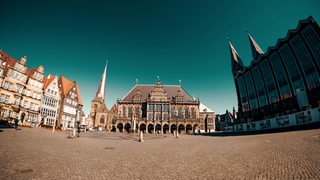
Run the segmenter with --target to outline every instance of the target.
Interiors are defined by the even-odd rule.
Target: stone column
[[[54,120],[53,128],[52,132],[55,132],[56,120]]]
[[[139,142],[144,142],[143,137],[143,131],[140,131]]]

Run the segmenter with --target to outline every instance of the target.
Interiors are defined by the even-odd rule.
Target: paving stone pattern
[[[144,142],[138,142],[138,134],[128,134],[101,132],[81,133],[80,138],[68,139],[68,132],[52,132],[46,129],[36,128],[21,128],[17,130],[4,128],[0,130],[0,179],[320,179],[320,129],[270,134],[241,136],[211,137],[207,136],[181,135],[179,139],[171,135],[144,135]]]

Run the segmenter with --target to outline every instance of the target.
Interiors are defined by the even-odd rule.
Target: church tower
[[[229,39],[229,43],[231,58],[231,63],[233,76],[236,77],[240,71],[241,72],[244,68],[243,63],[240,57],[235,49],[231,43]]]
[[[107,106],[105,104],[105,87],[107,64],[108,66],[107,62],[106,64],[103,73],[101,77],[99,85],[95,96],[91,103],[90,115],[93,121],[93,126],[96,127],[100,127],[104,128],[107,122],[107,118],[108,114]]]

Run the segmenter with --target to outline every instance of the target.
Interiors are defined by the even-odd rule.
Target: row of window
[[[44,88],[43,87],[43,83],[36,80],[30,79],[29,84],[40,89]]]
[[[13,111],[7,110],[6,109],[1,112],[2,113],[1,118],[6,119],[4,118],[10,117],[8,118],[12,118],[16,117],[14,115],[15,113]],[[32,122],[33,123],[37,122],[37,115],[33,114],[28,114],[27,118],[26,116],[25,118],[27,119],[22,119],[22,121]]]
[[[244,76],[240,76],[237,80],[240,95],[239,99],[241,103],[242,111],[245,112],[251,110],[289,98],[295,95],[297,90],[306,88],[311,90],[320,86],[319,75],[316,67],[320,65],[320,39],[319,37],[311,25],[310,25],[301,32],[302,36],[298,35],[291,39],[288,44],[284,44],[281,48],[274,52],[267,58],[263,59],[259,64],[252,68],[252,70],[245,73]],[[314,62],[311,56],[316,57]],[[308,49],[308,47],[310,50],[310,54]],[[304,82],[305,79],[306,85]]]
[[[26,76],[22,74],[20,74],[20,73],[15,71],[11,71],[9,75],[9,77],[13,78],[14,79],[18,80],[23,83],[24,83]]]
[[[65,105],[63,107],[63,112],[71,114],[76,115],[76,109],[72,107]]]
[[[157,113],[156,114],[152,113],[148,113],[148,115],[147,119],[150,120],[155,120],[159,121],[160,120],[165,120],[163,121],[169,120],[169,114],[165,114]]]
[[[47,118],[48,119],[44,120],[44,124],[47,125],[54,125],[55,119]]]
[[[49,106],[53,107],[57,107],[58,105],[59,100],[58,102],[58,100],[50,97],[44,96],[43,100],[43,104]]]
[[[148,109],[146,110],[151,111],[165,111],[165,112],[169,111],[169,104],[148,104]]]
[[[67,121],[73,121],[74,123],[75,119],[76,118],[66,115],[62,115],[62,120]]]
[[[66,103],[70,104],[74,106],[77,106],[77,102],[67,98],[64,99],[66,99]]]
[[[47,91],[47,93],[49,93],[53,95],[57,96],[57,91],[55,91],[51,89],[48,88]]]
[[[40,108],[40,114],[43,116],[47,116],[56,117],[57,112],[55,110],[51,110],[46,108]]]
[[[23,106],[23,107],[27,109],[28,108],[31,110],[38,111],[39,109],[39,104],[34,103],[30,103],[30,104],[29,108],[28,106],[29,102],[28,101],[24,101]],[[10,104],[10,96],[4,94],[0,94],[0,102],[2,102],[6,104]],[[20,105],[21,98],[19,97],[15,97],[12,103],[16,105]]]
[[[25,89],[24,94],[29,97],[33,97],[32,98],[40,100],[41,98],[41,93],[33,92],[32,93],[29,89]],[[5,81],[3,87],[5,89],[10,90],[8,91],[12,91],[14,90],[13,87],[13,83],[8,83],[10,82]],[[19,93],[20,94],[24,93],[23,92],[24,87],[21,85],[17,84],[16,87],[15,92]]]

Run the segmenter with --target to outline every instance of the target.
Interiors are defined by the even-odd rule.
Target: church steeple
[[[264,54],[264,53],[260,47],[249,33],[248,34],[248,35],[250,43],[252,54],[253,60],[257,60],[257,59],[260,54]]]
[[[239,71],[242,71],[244,67],[243,68],[243,63],[240,57],[235,49],[231,43],[229,39],[228,38],[230,50],[231,56],[231,58],[232,72],[235,77],[237,75]]]
[[[100,101],[104,102],[105,98],[105,86],[106,76],[106,72],[108,63],[107,61],[102,75],[100,81],[99,86],[97,90],[96,95],[94,99],[94,101]]]

